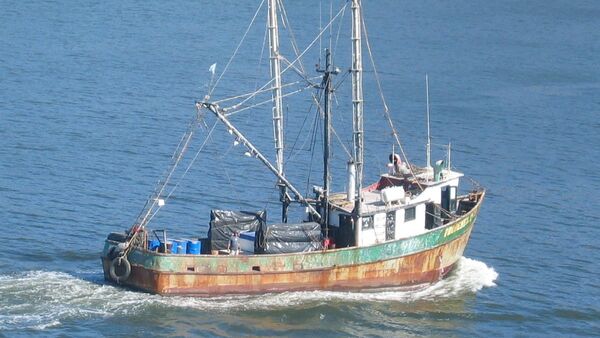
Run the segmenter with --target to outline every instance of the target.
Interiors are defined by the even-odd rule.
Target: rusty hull
[[[134,249],[128,257],[132,267],[131,276],[121,284],[132,288],[162,295],[177,295],[206,296],[241,293],[245,294],[290,291],[313,290],[344,290],[404,286],[435,282],[450,272],[463,253],[466,246],[483,198],[482,193],[476,206],[470,211],[453,222],[421,235],[366,247],[355,247],[297,254],[234,256],[185,255],[160,254],[141,249]],[[102,257],[106,280],[110,281],[109,271],[110,261]]]

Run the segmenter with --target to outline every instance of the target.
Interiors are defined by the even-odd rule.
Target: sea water
[[[104,284],[99,256],[107,233],[129,228],[172,159],[171,155],[195,112],[194,101],[205,97],[211,84],[218,83],[210,98],[216,100],[262,87],[268,77],[268,50],[263,50],[266,11],[262,9],[223,78],[218,80],[260,3],[255,1],[90,2],[4,1],[0,3],[0,239],[0,335],[52,335],[91,336],[112,335],[217,336],[247,335],[264,336],[410,336],[585,336],[600,333],[599,238],[600,96],[600,5],[594,1],[500,1],[495,3],[363,1],[367,32],[388,107],[409,159],[422,166],[425,160],[425,73],[429,75],[434,160],[445,158],[447,143],[452,143],[452,165],[489,189],[464,257],[446,280],[414,289],[390,289],[361,292],[318,291],[202,299],[147,295]],[[268,209],[268,220],[279,221],[276,181],[255,158],[244,156],[245,148],[234,145],[232,136],[208,114],[169,190],[174,192],[150,224],[153,229],[167,229],[169,238],[205,237],[211,208],[242,210]],[[342,192],[351,137],[349,66],[349,7],[340,16],[345,23],[326,32],[302,58],[304,69],[311,78],[323,48],[335,46],[334,62],[342,71],[336,78],[332,169],[333,189]],[[321,136],[309,95],[285,100],[286,173],[304,194],[321,182]],[[365,51],[365,181],[372,182],[384,171],[393,142],[369,56]],[[290,26],[301,50],[306,48],[343,2],[284,2],[289,24],[282,28],[282,54],[292,62],[296,57],[288,41]],[[231,117],[232,121],[273,161],[271,108],[260,106]],[[287,83],[301,79],[288,72],[283,79]],[[269,91],[247,105],[271,98]],[[217,62],[214,79],[207,69]],[[303,210],[294,209],[291,216],[297,219]]]

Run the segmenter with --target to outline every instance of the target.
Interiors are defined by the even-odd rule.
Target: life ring
[[[114,258],[111,262],[109,271],[110,277],[118,283],[125,280],[130,276],[131,270],[131,265],[127,258],[123,256],[119,256]],[[119,274],[116,273],[119,269]]]

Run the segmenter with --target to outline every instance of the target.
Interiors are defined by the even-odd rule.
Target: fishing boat
[[[340,71],[333,63],[331,49],[324,50],[324,65],[318,65],[318,82],[312,84],[309,77],[302,77],[320,95],[314,95],[323,123],[323,185],[312,187],[311,196],[301,192],[286,174],[284,163],[284,115],[282,73],[290,69],[300,72],[299,57],[292,61],[281,56],[279,44],[279,23],[287,17],[281,0],[268,0],[267,15],[270,79],[263,87],[253,93],[235,96],[245,102],[259,91],[271,95],[275,159],[274,164],[228,117],[243,105],[222,106],[224,101],[212,101],[211,92],[195,104],[197,113],[174,153],[171,166],[129,230],[108,234],[101,257],[105,278],[108,282],[154,294],[204,296],[311,290],[359,290],[435,283],[451,272],[463,254],[485,195],[485,190],[479,186],[459,191],[464,175],[451,166],[449,146],[444,159],[432,163],[429,127],[429,93],[427,89],[427,128],[426,163],[422,167],[408,161],[386,105],[385,116],[394,138],[390,153],[382,154],[388,163],[383,173],[370,184],[364,184],[364,136],[369,132],[363,130],[363,38],[367,40],[360,0],[352,0],[343,5],[351,10],[351,63],[347,71],[351,78],[352,126],[352,148],[344,175],[346,188],[344,192],[332,192],[330,169],[334,78]],[[169,181],[184,155],[195,132],[207,115],[226,128],[236,146],[244,147],[246,156],[259,161],[273,174],[282,208],[281,223],[269,223],[263,211],[212,210],[208,237],[179,240],[168,238],[166,229],[152,230],[150,225],[154,215],[167,204]],[[293,205],[303,208],[303,217],[294,223],[288,220],[288,208]],[[340,15],[341,10],[320,30],[319,38]],[[210,69],[214,77],[214,64]]]

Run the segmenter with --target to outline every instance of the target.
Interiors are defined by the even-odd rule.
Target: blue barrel
[[[176,240],[172,240],[167,242],[170,244],[171,244],[169,252],[175,254],[179,253],[178,252],[178,241]]]
[[[178,253],[181,254],[186,254],[187,250],[188,243],[187,240],[180,240],[179,242],[178,249]]]
[[[177,240],[173,240],[173,244],[172,246],[171,253],[176,254],[185,254],[187,250],[187,241]]]
[[[152,251],[156,251],[159,247],[160,245],[160,241],[158,240],[149,240],[148,243],[148,250]]]
[[[191,240],[187,241],[187,254],[194,254],[196,255],[201,253],[201,242],[196,240]]]

